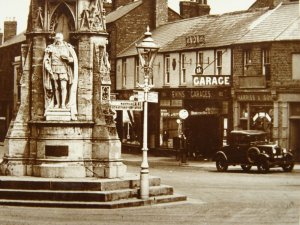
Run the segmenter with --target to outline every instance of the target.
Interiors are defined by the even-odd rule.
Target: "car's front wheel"
[[[258,166],[258,171],[262,173],[266,173],[269,172],[270,168],[270,163],[268,159],[264,157],[265,158],[262,158],[259,162],[257,168]]]
[[[282,167],[285,172],[290,172],[292,171],[294,167],[293,156],[291,154],[287,154],[285,157],[286,164],[285,162],[284,166],[283,164]]]
[[[241,165],[242,170],[246,172],[249,172],[250,171],[252,166],[250,165]]]
[[[227,171],[228,167],[228,164],[226,158],[223,156],[219,156],[216,160],[216,165],[217,171],[222,172],[223,172]]]

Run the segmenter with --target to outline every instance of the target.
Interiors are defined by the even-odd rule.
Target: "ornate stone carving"
[[[101,0],[95,0],[91,2],[89,8],[82,11],[81,18],[80,30],[97,31],[104,31],[106,30],[105,11],[103,7],[102,2]]]
[[[35,23],[35,28],[38,29],[43,29],[44,27],[44,20],[43,13],[43,9],[42,7],[38,7],[36,14]]]
[[[76,100],[78,77],[78,60],[75,52],[72,46],[68,43],[63,41],[63,35],[57,32],[54,43],[48,46],[45,50],[45,54],[43,64],[44,68],[43,73],[43,79],[45,99],[45,113],[50,110],[52,113],[56,113],[57,109],[61,109],[64,113],[68,108],[70,111],[72,120],[76,120],[77,109]]]

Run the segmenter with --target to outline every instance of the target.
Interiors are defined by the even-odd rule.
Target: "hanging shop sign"
[[[193,85],[196,86],[230,86],[230,76],[222,75],[193,75]]]

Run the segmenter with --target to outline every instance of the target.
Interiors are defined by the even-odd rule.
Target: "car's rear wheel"
[[[259,149],[255,147],[252,147],[248,149],[247,152],[247,158],[249,163],[256,163],[258,161],[258,157],[260,153]]]
[[[222,172],[223,172],[227,171],[228,167],[228,164],[226,158],[223,156],[219,156],[216,160],[216,165],[217,171]]]
[[[250,171],[252,166],[250,165],[241,165],[242,170],[246,172],[249,172]]]
[[[270,168],[270,163],[268,159],[264,157],[265,158],[262,158],[258,164],[258,167],[257,165],[259,172],[264,173],[265,173],[269,172]]]

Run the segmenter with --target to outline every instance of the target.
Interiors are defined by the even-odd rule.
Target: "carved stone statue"
[[[45,112],[49,109],[70,109],[72,121],[76,119],[77,110],[76,101],[77,86],[78,80],[78,60],[75,52],[73,46],[63,40],[63,33],[57,33],[55,37],[54,43],[47,46],[45,52],[43,64],[44,68],[43,73],[43,79],[45,94]]]

